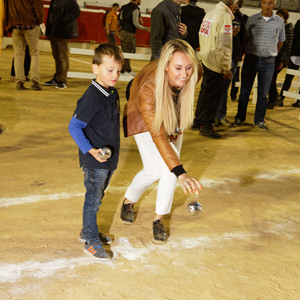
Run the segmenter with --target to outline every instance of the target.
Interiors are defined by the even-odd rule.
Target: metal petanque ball
[[[187,206],[187,210],[191,215],[195,215],[199,213],[202,209],[202,207],[200,203],[196,202],[189,202]]]
[[[111,152],[110,148],[109,148],[105,146],[101,148],[101,150],[98,155],[99,158],[105,160],[109,159],[111,156]]]

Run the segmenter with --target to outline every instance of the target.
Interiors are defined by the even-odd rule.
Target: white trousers
[[[143,165],[143,169],[138,173],[137,173],[125,194],[125,197],[132,202],[136,203],[147,188],[150,185],[156,181],[159,180],[157,191],[156,204],[156,214],[163,215],[168,214],[171,210],[174,193],[177,181],[177,177],[168,168],[153,141],[149,132],[145,132],[134,136],[139,150]],[[179,158],[182,143],[182,135],[179,135],[177,140],[170,143]]]

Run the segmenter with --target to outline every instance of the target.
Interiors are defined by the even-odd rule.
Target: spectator
[[[182,39],[187,36],[187,26],[181,22],[181,4],[187,4],[189,0],[163,0],[152,10],[151,17],[151,21],[150,44],[152,53],[151,60],[152,61],[159,58],[163,45],[170,40],[178,38]]]
[[[239,22],[240,26],[239,38],[240,40],[240,47],[238,57],[238,62],[241,61],[245,53],[244,41],[245,35],[245,27],[248,17],[248,16],[241,12],[241,8],[243,7],[244,0],[239,0],[238,3],[238,8],[234,15],[235,17],[235,21]],[[239,88],[235,86],[235,82],[239,82],[240,74],[240,67],[237,65],[235,73],[232,78],[231,89],[230,94],[232,102],[237,100],[237,95]]]
[[[289,15],[288,11],[285,9],[281,9],[276,12],[276,14],[284,20],[285,26],[285,31],[286,39],[275,60],[275,63],[274,72],[269,92],[269,100],[267,108],[272,109],[273,109],[276,104],[276,101],[279,95],[278,94],[276,84],[277,80],[277,76],[282,69],[287,67],[289,63],[291,52],[293,40],[293,26],[292,24],[287,22]]]
[[[231,66],[232,76],[233,78],[237,69],[237,65],[239,57],[240,49],[242,47],[241,40],[241,36],[240,38],[241,33],[240,29],[242,25],[241,24],[239,20],[235,18],[232,22],[232,27],[233,25],[232,32],[233,30],[232,47],[232,62]],[[227,112],[227,107],[228,91],[231,81],[230,79],[226,79],[224,83],[220,104],[218,110],[216,114],[216,121],[215,125],[218,126],[222,124],[228,127],[230,127],[233,125],[227,120],[226,116]],[[233,13],[235,13],[235,9],[233,9]]]
[[[5,3],[4,25],[8,31],[12,32],[13,47],[14,53],[14,63],[16,76],[17,88],[19,90],[24,90],[25,88],[24,83],[26,79],[24,69],[25,45],[26,43],[29,47],[31,60],[31,77],[32,83],[31,88],[34,90],[41,90],[39,82],[39,41],[40,29],[39,25],[43,23],[44,9],[42,0],[34,0],[30,1],[26,0],[7,0]]]
[[[24,72],[26,81],[30,81],[29,76],[30,66],[31,60],[29,48],[27,44],[26,43],[25,51],[24,68]],[[11,74],[10,81],[13,82],[15,82],[15,74],[14,61],[14,57],[12,61]]]
[[[200,33],[200,58],[201,56],[204,71],[203,78],[196,108],[194,121],[191,129],[196,130],[200,130],[200,134],[207,137],[215,139],[221,138],[221,135],[214,130],[213,125],[220,102],[224,85],[226,79],[231,79],[232,33],[232,21],[234,18],[232,11],[235,9],[237,4],[232,0],[223,0],[216,4],[214,9],[206,14],[201,26]]]
[[[300,20],[298,20],[294,28],[293,44],[292,45],[291,56],[289,62],[288,68],[294,70],[298,70],[300,66]],[[283,95],[283,91],[288,91],[291,85],[294,75],[286,74],[285,80],[282,87],[279,98],[277,99],[276,104],[276,105],[283,106],[283,101],[285,97]],[[292,106],[300,108],[300,101],[298,98],[292,105]],[[300,95],[300,90],[299,93]]]
[[[205,15],[205,10],[202,8],[198,7],[196,3],[197,3],[198,0],[188,0],[188,5],[182,7],[181,21],[187,26],[187,36],[183,39],[186,41],[192,46],[195,51],[196,51],[199,46],[199,34],[200,26]]]
[[[111,10],[110,10],[106,16],[105,21],[105,29],[106,35],[108,39],[108,43],[116,45],[116,40],[115,35],[119,35],[118,29],[117,26],[118,21],[118,17],[117,13],[119,9],[119,5],[118,3],[114,3]]]
[[[119,16],[120,34],[121,43],[122,51],[125,53],[136,53],[136,37],[135,39],[136,30],[139,29],[144,30],[149,32],[150,28],[142,26],[140,23],[140,10],[138,6],[141,4],[141,0],[132,0],[127,4],[122,6]],[[133,76],[137,75],[132,71],[130,63],[130,59],[125,59],[122,67],[121,74],[129,74]]]
[[[246,42],[247,40],[246,53],[242,70],[241,92],[239,98],[238,111],[233,124],[236,127],[242,125],[246,118],[247,109],[249,98],[256,75],[258,75],[258,93],[254,119],[254,123],[256,127],[262,130],[268,130],[264,120],[268,101],[267,96],[271,83],[274,71],[275,62],[275,58],[282,46],[285,39],[284,20],[272,12],[276,4],[275,0],[262,0],[261,5],[261,12],[254,15],[250,16],[246,24]]]
[[[52,79],[44,83],[50,86],[55,86],[59,89],[63,89],[67,88],[67,73],[69,69],[68,44],[68,39],[70,39],[78,37],[78,31],[76,19],[80,16],[80,9],[78,5],[76,0],[52,0],[50,6],[46,26],[46,36],[50,41],[52,50],[52,54],[55,61],[55,73]]]

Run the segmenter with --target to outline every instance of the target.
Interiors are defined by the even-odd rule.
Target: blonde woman
[[[148,186],[159,179],[156,202],[156,212],[153,222],[153,242],[164,242],[168,239],[163,224],[163,216],[170,212],[177,180],[177,177],[186,195],[190,193],[198,194],[198,190],[202,188],[200,182],[186,173],[179,159],[182,142],[182,132],[189,127],[193,119],[194,93],[195,86],[198,80],[198,63],[193,49],[186,41],[175,39],[166,43],[162,50],[160,59],[152,62],[143,68],[141,72],[134,78],[130,91],[130,97],[124,112],[124,130],[125,136],[134,136],[143,164],[143,168],[134,178],[126,192],[121,211],[121,220],[131,225],[134,220],[134,206]]]

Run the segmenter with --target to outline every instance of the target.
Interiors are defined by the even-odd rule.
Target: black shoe
[[[60,89],[64,89],[68,87],[67,86],[66,83],[65,83],[61,81],[59,83],[58,81],[56,88]]]
[[[41,90],[42,89],[39,83],[40,82],[38,82],[34,80],[32,80],[32,84],[31,87],[32,89],[38,91],[36,90]]]
[[[166,242],[167,238],[167,235],[162,222],[161,220],[155,220],[153,223],[153,241],[157,243],[162,243]]]
[[[292,104],[293,107],[297,107],[300,108],[300,100],[297,100],[296,102]]]
[[[231,125],[234,127],[238,127],[242,125],[242,121],[239,119],[235,119],[234,123]]]
[[[128,224],[132,224],[134,221],[134,204],[128,203],[129,204],[124,204],[124,200],[122,205],[120,217],[122,221]]]
[[[44,82],[45,85],[52,86],[57,86],[58,84],[58,83],[54,78],[48,81]]]
[[[256,127],[262,130],[268,130],[268,128],[265,124],[265,121],[261,121],[263,122],[259,122],[255,124]]]
[[[219,139],[223,136],[222,135],[218,133],[213,129],[205,130],[201,129],[199,133],[201,135],[214,139]]]
[[[198,126],[194,124],[192,124],[190,128],[191,130],[198,131],[200,130],[200,126]]]
[[[17,88],[16,86],[17,90],[25,90],[26,89],[23,82],[22,81],[18,81],[17,84]]]
[[[228,121],[226,117],[225,117],[217,122],[220,122],[218,123],[224,125],[228,127],[232,127],[232,124]]]
[[[284,105],[283,104],[283,100],[282,96],[280,96],[276,99],[275,104],[275,106],[283,107]]]
[[[273,102],[268,102],[267,107],[267,109],[274,109],[275,103]]]

